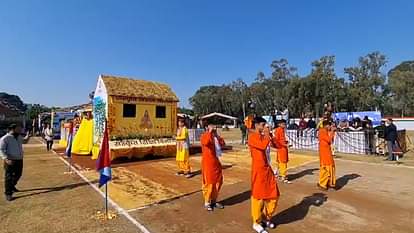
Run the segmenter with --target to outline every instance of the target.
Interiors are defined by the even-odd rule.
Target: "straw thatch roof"
[[[179,102],[179,100],[175,94],[169,86],[165,84],[150,81],[140,80],[123,77],[110,76],[106,75],[101,75],[103,81],[107,90],[108,95],[112,96],[131,97],[156,100],[160,101],[169,102]]]

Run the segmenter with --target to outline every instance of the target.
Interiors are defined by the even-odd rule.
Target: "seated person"
[[[363,130],[362,123],[360,119],[361,118],[356,117],[358,118],[356,118],[353,120],[353,124],[348,128],[353,131],[358,131]]]
[[[341,131],[348,131],[349,129],[349,122],[345,119],[343,119],[343,121],[342,119],[338,125],[338,129]]]
[[[299,129],[302,130],[306,129],[308,127],[307,124],[307,123],[303,117],[302,116],[299,122]]]
[[[362,126],[364,129],[368,129],[373,127],[372,122],[368,117],[369,116],[365,116],[362,121]]]
[[[286,128],[289,130],[296,130],[300,127],[293,121],[295,120],[291,120],[289,126]]]

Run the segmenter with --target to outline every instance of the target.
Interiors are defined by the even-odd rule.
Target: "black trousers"
[[[47,147],[47,151],[50,151],[52,148],[53,144],[53,140],[50,141],[48,140],[46,141]]]
[[[9,165],[4,162],[5,180],[5,194],[8,195],[12,195],[13,191],[13,190],[17,184],[22,174],[23,168],[23,160],[13,160],[11,165]]]

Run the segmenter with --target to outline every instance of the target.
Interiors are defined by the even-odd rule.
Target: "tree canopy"
[[[391,93],[391,97],[393,105],[393,113],[396,114],[400,113],[402,117],[403,116],[414,116],[414,61],[408,61],[402,63],[389,71],[388,75],[389,87]]]
[[[305,115],[312,116],[320,116],[323,111],[324,104],[331,103],[334,107],[334,111],[368,111],[375,110],[382,111],[384,115],[414,115],[414,61],[404,62],[392,69],[386,74],[384,70],[387,63],[387,57],[379,52],[373,52],[359,58],[356,66],[344,68],[344,77],[339,77],[335,69],[335,56],[324,56],[310,63],[313,68],[308,75],[298,76],[297,68],[293,66],[284,58],[271,62],[270,67],[271,71],[269,77],[263,72],[258,72],[255,80],[249,86],[240,78],[230,83],[217,86],[201,86],[190,99],[190,103],[196,116],[214,112],[219,112],[242,118],[245,114],[253,111],[261,115],[266,115],[277,110],[288,108],[291,116],[298,117]],[[254,103],[255,109],[250,108],[250,103]]]

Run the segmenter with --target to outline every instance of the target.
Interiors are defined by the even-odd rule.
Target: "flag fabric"
[[[104,185],[109,181],[111,180],[111,161],[110,154],[109,141],[107,125],[105,122],[105,126],[103,138],[101,144],[100,151],[98,156],[97,165],[97,170],[100,173],[99,186],[100,187]]]
[[[73,134],[73,125],[69,128],[68,141],[67,139],[67,144],[66,148],[65,153],[67,157],[71,157],[72,151]]]

